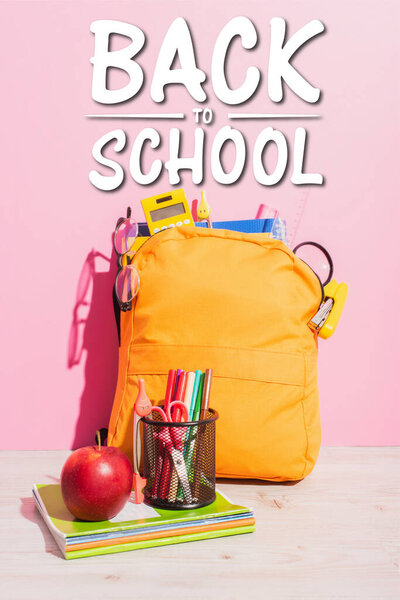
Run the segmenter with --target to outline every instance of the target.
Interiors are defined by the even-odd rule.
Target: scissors
[[[183,451],[183,445],[186,429],[183,427],[177,431],[173,431],[167,427],[162,427],[159,431],[155,431],[154,437],[162,442],[166,450],[170,455],[177,475],[183,491],[185,502],[192,503],[192,496]],[[169,462],[164,463],[161,474],[159,494],[160,498],[166,498],[170,481],[170,467]],[[183,410],[186,414],[186,419],[188,419],[186,406]]]
[[[142,490],[146,483],[146,479],[142,478],[139,473],[139,468],[141,453],[140,429],[139,422],[141,417],[148,417],[153,411],[157,413],[161,416],[162,420],[159,424],[163,422],[167,423],[178,422],[173,420],[172,411],[173,407],[180,407],[185,420],[188,421],[189,417],[186,405],[180,401],[172,401],[165,412],[160,406],[153,406],[146,393],[144,380],[139,378],[139,390],[134,407],[134,428],[133,459],[134,473],[135,503],[142,503],[144,498]],[[173,430],[169,427],[162,427],[154,433],[154,437],[162,443],[171,457],[183,490],[186,502],[191,502],[192,498],[182,449],[186,430],[184,427]],[[168,484],[170,472],[169,461],[161,470],[161,478],[160,485],[165,496],[165,489]]]
[[[186,405],[181,401],[174,401],[169,404],[167,409],[165,410],[158,406],[152,406],[150,412],[144,416],[148,416],[153,411],[158,413],[161,417],[163,422],[177,422],[177,419],[174,419],[172,413],[172,408],[176,406],[180,406],[185,416],[185,420],[189,420],[188,411]]]

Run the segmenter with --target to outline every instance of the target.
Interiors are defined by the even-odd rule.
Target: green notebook
[[[129,501],[119,514],[109,521],[95,522],[88,522],[75,519],[65,506],[58,483],[48,485],[35,485],[32,491],[38,509],[65,558],[73,558],[152,547],[251,532],[255,529],[253,512],[249,508],[234,504],[217,490],[215,501],[208,506],[197,509],[173,511],[150,507],[144,504],[137,505]],[[186,534],[189,527],[191,534]],[[178,534],[180,528],[183,534]]]

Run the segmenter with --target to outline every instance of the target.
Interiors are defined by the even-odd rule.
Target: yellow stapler
[[[334,332],[340,319],[346,300],[348,292],[348,285],[345,283],[338,284],[336,280],[332,279],[324,288],[324,299],[319,309],[312,319],[310,320],[309,325],[321,338],[326,339],[330,337]]]

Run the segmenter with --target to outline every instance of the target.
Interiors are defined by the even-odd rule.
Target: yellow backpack
[[[147,394],[155,405],[163,403],[169,369],[191,370],[213,368],[213,377],[210,406],[220,412],[216,427],[216,476],[234,478],[252,478],[280,481],[301,479],[311,471],[316,461],[320,445],[320,425],[317,380],[317,340],[307,324],[322,302],[323,288],[314,272],[280,241],[272,239],[266,234],[247,234],[223,230],[177,227],[152,236],[138,251],[133,261],[140,275],[140,287],[131,311],[121,313],[121,335],[118,382],[109,426],[108,443],[121,448],[132,457],[133,406],[138,390],[138,378],[145,378]]]

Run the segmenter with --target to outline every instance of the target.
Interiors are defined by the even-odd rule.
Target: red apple
[[[126,455],[119,448],[104,446],[90,446],[78,449],[69,456],[63,467],[61,475],[61,490],[64,502],[71,513],[77,518],[88,521],[98,521],[107,520],[115,516],[123,508],[129,497],[132,490],[133,478],[133,473],[131,465]]]

